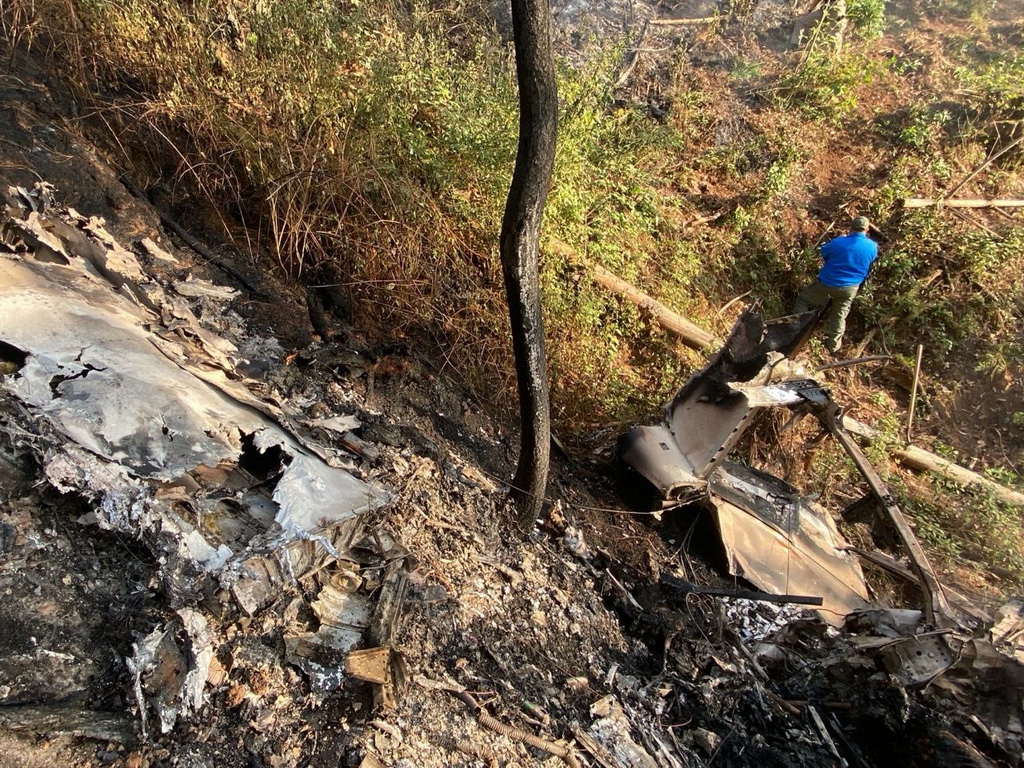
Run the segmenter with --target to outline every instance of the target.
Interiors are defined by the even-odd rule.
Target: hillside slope
[[[558,457],[548,514],[529,541],[510,538],[504,483],[511,474],[516,436],[507,419],[507,363],[486,213],[503,192],[504,146],[467,114],[502,105],[405,81],[409,176],[384,176],[386,164],[354,168],[377,185],[355,187],[343,164],[277,170],[262,180],[239,159],[247,145],[190,128],[180,87],[131,66],[166,49],[107,50],[108,70],[84,48],[75,70],[58,36],[48,58],[9,48],[0,87],[0,188],[22,187],[47,222],[105,220],[96,256],[124,247],[154,292],[177,299],[139,325],[159,346],[182,338],[194,360],[249,392],[249,405],[391,494],[391,503],[359,517],[367,537],[300,573],[279,571],[271,601],[255,610],[220,574],[190,572],[168,519],[281,558],[239,510],[275,494],[289,463],[237,435],[238,467],[210,467],[182,483],[148,486],[150,466],[125,464],[141,495],[175,507],[177,517],[113,519],[88,477],[54,473],[54,457],[76,454],[45,410],[13,397],[30,354],[0,343],[5,385],[0,418],[0,652],[2,656],[0,764],[162,765],[560,765],[559,749],[590,765],[792,765],[867,764],[1019,764],[1019,669],[996,639],[1015,636],[1020,606],[1006,609],[998,631],[958,632],[959,666],[925,687],[878,650],[907,628],[886,612],[836,634],[811,614],[699,593],[700,588],[750,589],[716,569],[716,544],[691,510],[658,522],[629,510],[613,490],[608,447],[633,419],[654,414],[701,358],[671,346],[643,316],[589,284],[585,261],[602,263],[722,334],[748,290],[780,313],[814,268],[813,243],[853,212],[867,209],[884,226],[888,259],[858,306],[850,341],[904,359],[898,364],[838,371],[830,380],[837,400],[896,435],[907,399],[906,358],[920,341],[929,351],[919,432],[1009,476],[1019,461],[1019,224],[998,214],[971,215],[997,235],[946,214],[900,213],[892,203],[906,194],[938,195],[1012,140],[1013,99],[1001,82],[952,81],[961,55],[993,66],[975,73],[994,79],[1021,27],[1000,8],[972,21],[967,8],[888,4],[889,29],[878,39],[858,41],[840,68],[797,67],[803,54],[786,46],[791,17],[782,3],[754,3],[734,20],[652,31],[625,86],[610,94],[604,75],[621,72],[621,50],[600,59],[600,99],[577,80],[564,87],[566,142],[545,251],[559,414],[571,455]],[[988,596],[1013,588],[1023,571],[1015,512],[894,470],[889,480],[900,495],[913,491],[919,534],[938,544],[943,577],[989,611]],[[338,594],[357,595],[374,611],[397,580],[407,586],[400,620],[376,640],[402,655],[407,679],[394,709],[375,709],[373,685],[346,673],[342,657],[313,653]],[[840,508],[863,493],[840,454],[769,422],[738,450]],[[208,44],[219,69],[214,104],[231,95],[230,69],[242,69],[244,4],[216,6],[219,31],[178,52],[180,62]],[[1016,154],[1006,153],[960,191],[979,196],[1021,196]],[[612,5],[597,18],[567,17],[566,62],[592,61],[585,31],[629,10]],[[259,88],[226,109],[272,125],[283,97]],[[34,397],[73,399],[92,353],[75,349],[78,367],[56,375]],[[4,271],[38,260],[40,273],[60,266],[5,228]],[[915,591],[871,572],[874,600],[917,608]],[[90,272],[89,283],[117,308],[132,292]],[[41,55],[44,38],[6,16],[5,29]],[[467,693],[510,731],[496,733],[452,690]],[[116,24],[99,30],[81,21],[98,48],[118,40]],[[143,201],[118,179],[126,170],[148,192]],[[661,582],[664,573],[698,586],[684,593]],[[674,13],[704,17],[708,4],[683,4]],[[463,37],[455,61],[480,63]],[[954,570],[968,556],[984,561],[976,574]],[[851,525],[859,544],[874,546],[874,533]],[[32,205],[16,190],[12,198],[29,221]],[[167,219],[203,237],[182,241]],[[165,734],[158,725],[172,708],[181,713]],[[284,193],[309,179],[305,201]],[[547,752],[523,742],[524,732],[543,739]],[[992,529],[1010,542],[997,551]]]

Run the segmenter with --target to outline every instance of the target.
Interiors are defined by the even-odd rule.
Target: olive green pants
[[[824,344],[827,351],[836,352],[840,348],[846,325],[846,319],[860,286],[856,285],[840,287],[827,286],[818,280],[803,289],[796,301],[794,312],[799,314],[821,306],[831,299],[832,303],[825,319],[824,329],[825,333]]]

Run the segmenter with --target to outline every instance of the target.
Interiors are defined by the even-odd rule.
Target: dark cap
[[[851,230],[864,232],[868,231],[870,224],[869,219],[864,216],[857,216],[852,221],[851,226]]]

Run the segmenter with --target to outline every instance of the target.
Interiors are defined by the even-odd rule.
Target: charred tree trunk
[[[512,15],[520,107],[518,150],[502,223],[500,242],[501,261],[508,302],[520,404],[521,446],[513,491],[520,526],[527,531],[539,515],[546,487],[550,455],[550,412],[543,323],[541,315],[538,266],[538,239],[554,160],[557,123],[557,94],[551,43],[550,11],[547,0],[512,0]]]

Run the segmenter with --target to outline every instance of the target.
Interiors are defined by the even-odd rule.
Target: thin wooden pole
[[[818,372],[842,367],[846,367],[860,364],[868,362],[883,361],[887,361],[892,359],[892,355],[874,355],[870,356],[864,356],[847,359],[824,365],[817,367]]]
[[[923,354],[923,345],[918,345],[917,347],[915,368],[912,386],[910,402],[907,421],[906,439],[908,444],[912,442],[912,428],[916,405],[917,393]]]
[[[669,19],[650,19],[648,23],[653,26],[669,26],[692,25],[697,25],[719,21],[721,17],[717,16],[707,16],[709,17]]]
[[[625,57],[622,69],[614,85],[612,90],[616,90],[624,85],[637,65],[640,53],[647,36],[650,23],[649,19],[643,24],[636,43],[632,50],[627,53]]]
[[[749,295],[753,291],[749,290],[735,297],[729,301],[718,310],[718,315],[720,316],[731,306],[738,301],[739,301]]]
[[[1003,239],[1002,235],[996,232],[984,224],[972,218],[960,210],[956,209],[951,209],[950,212],[957,217],[991,235],[997,239]]]
[[[979,208],[1024,207],[1024,199],[993,199],[973,198],[951,199],[905,198],[902,203],[904,208],[944,207],[951,208]]]
[[[1011,150],[1024,140],[1024,135],[1022,135],[998,152],[992,155],[984,161],[973,171],[946,193],[945,198],[951,197],[964,186],[997,159]]]

